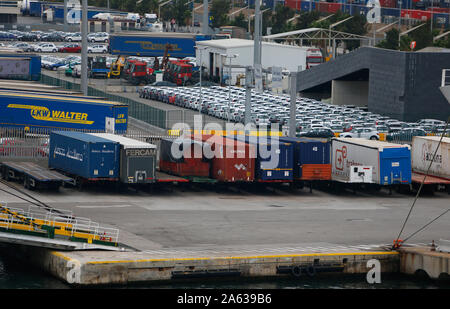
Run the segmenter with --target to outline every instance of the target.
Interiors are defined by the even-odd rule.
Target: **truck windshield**
[[[308,57],[307,60],[308,63],[322,63],[322,58],[320,57]]]

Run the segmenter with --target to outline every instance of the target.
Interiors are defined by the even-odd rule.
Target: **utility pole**
[[[247,126],[251,121],[251,89],[253,84],[252,73],[252,69],[251,65],[246,67],[245,77],[245,81],[246,95],[245,104],[244,121],[244,125]]]
[[[261,64],[261,52],[260,48],[261,42],[260,44],[261,38],[261,26],[260,22],[261,18],[260,9],[260,0],[255,0],[255,14],[254,21],[255,19],[254,36],[254,63],[253,67],[256,68],[256,66]]]
[[[290,111],[289,132],[289,137],[296,137],[296,108],[297,86],[297,72],[291,72],[290,77]]]
[[[64,0],[64,31],[67,32],[68,32],[67,16],[68,12],[67,7],[67,1],[69,0]]]
[[[88,95],[88,90],[87,69],[88,64],[87,53],[87,45],[88,45],[87,41],[88,29],[87,6],[87,0],[82,0],[82,7],[81,34],[82,38],[81,61],[81,89],[82,93],[86,96]]]
[[[203,0],[203,16],[202,31],[204,35],[208,35],[209,33],[209,15],[208,0]]]

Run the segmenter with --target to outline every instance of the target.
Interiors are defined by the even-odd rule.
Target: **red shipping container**
[[[301,166],[302,170],[302,177],[299,179],[306,180],[331,180],[331,164],[304,164]]]
[[[160,160],[159,165],[160,171],[179,176],[186,177],[190,176],[195,177],[209,177],[210,164],[208,162],[204,162],[200,159],[185,159],[184,162],[173,162],[162,160]]]
[[[334,13],[338,12],[341,8],[342,4],[340,3],[336,3],[320,2],[316,2],[316,8],[318,4],[319,10],[320,12],[329,13]]]
[[[430,11],[416,10],[408,10],[404,9],[406,10],[401,10],[401,17],[403,18],[407,18],[419,20],[423,20],[423,21],[427,20],[431,18],[431,13]]]
[[[210,166],[210,162],[203,159],[202,152],[202,143],[193,141],[190,139],[161,139],[159,169],[160,171],[174,175],[183,176],[188,176],[209,177]],[[172,147],[176,149],[176,154],[173,153]]]
[[[295,10],[301,10],[301,1],[299,0],[285,0],[285,6],[286,6]]]
[[[194,135],[193,138],[209,144],[209,147],[204,147],[206,158],[211,159],[211,170],[210,177],[225,182],[254,181],[255,160],[256,152],[255,146],[239,141],[217,135]]]
[[[381,7],[392,8],[396,8],[397,6],[397,1],[395,0],[380,0],[380,5]]]

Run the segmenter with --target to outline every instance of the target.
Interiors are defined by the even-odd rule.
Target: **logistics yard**
[[[3,252],[31,263],[70,286],[153,284],[199,279],[203,282],[220,277],[243,279],[309,278],[368,273],[370,261],[379,261],[382,273],[424,274],[436,282],[447,281],[449,272],[450,134],[450,59],[447,52],[403,51],[375,47],[376,37],[343,33],[329,29],[311,28],[264,36],[256,25],[252,40],[232,37],[233,32],[213,31],[208,23],[208,9],[204,10],[201,32],[196,28],[183,28],[184,33],[176,32],[173,23],[163,25],[154,14],[123,14],[90,7],[87,20],[78,20],[81,31],[25,31],[20,26],[0,33],[0,190],[0,240]],[[65,29],[69,27],[58,23],[64,5],[24,1],[21,13],[42,16],[42,23]],[[325,32],[331,49],[314,40],[303,46],[306,33],[317,39]],[[255,25],[259,24],[262,14],[258,3],[255,7]],[[360,48],[348,49],[345,40],[357,40]]]

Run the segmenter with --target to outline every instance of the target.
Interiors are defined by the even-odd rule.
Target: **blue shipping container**
[[[23,54],[12,53],[8,54],[0,54],[0,58],[2,69],[0,72],[0,78],[11,79],[27,80],[31,80],[35,81],[40,80],[41,70],[41,58],[39,55],[29,54]]]
[[[262,137],[236,135],[234,138],[241,141],[255,145],[256,150],[255,171],[255,178],[259,181],[293,181],[294,155],[293,143],[280,141],[279,139]]]
[[[292,143],[294,146],[294,178],[298,179],[303,177],[302,166],[305,164],[330,164],[330,155],[331,147],[330,142],[324,140],[309,138],[300,138],[280,137],[280,141],[285,142]]]
[[[189,57],[195,57],[195,49],[196,41],[210,40],[211,36],[204,35],[169,33],[146,33],[144,34],[114,35],[110,35],[110,46],[111,54],[122,55],[129,55],[153,57],[162,56],[164,55],[166,44],[171,44],[172,50],[168,53],[172,57],[176,57],[180,58]]]
[[[0,91],[0,127],[36,127],[52,129],[59,129],[63,128],[74,129],[81,129],[103,131],[107,128],[119,132],[123,132],[127,130],[128,114],[128,106],[117,102],[108,101],[71,96],[64,96],[29,93],[25,91]]]
[[[109,140],[84,133],[66,131],[68,132],[51,132],[50,137],[50,141],[49,158],[48,162],[50,167],[72,175],[81,177],[88,180],[99,180],[103,179],[112,180],[118,180],[119,176],[119,168],[120,144]]]

